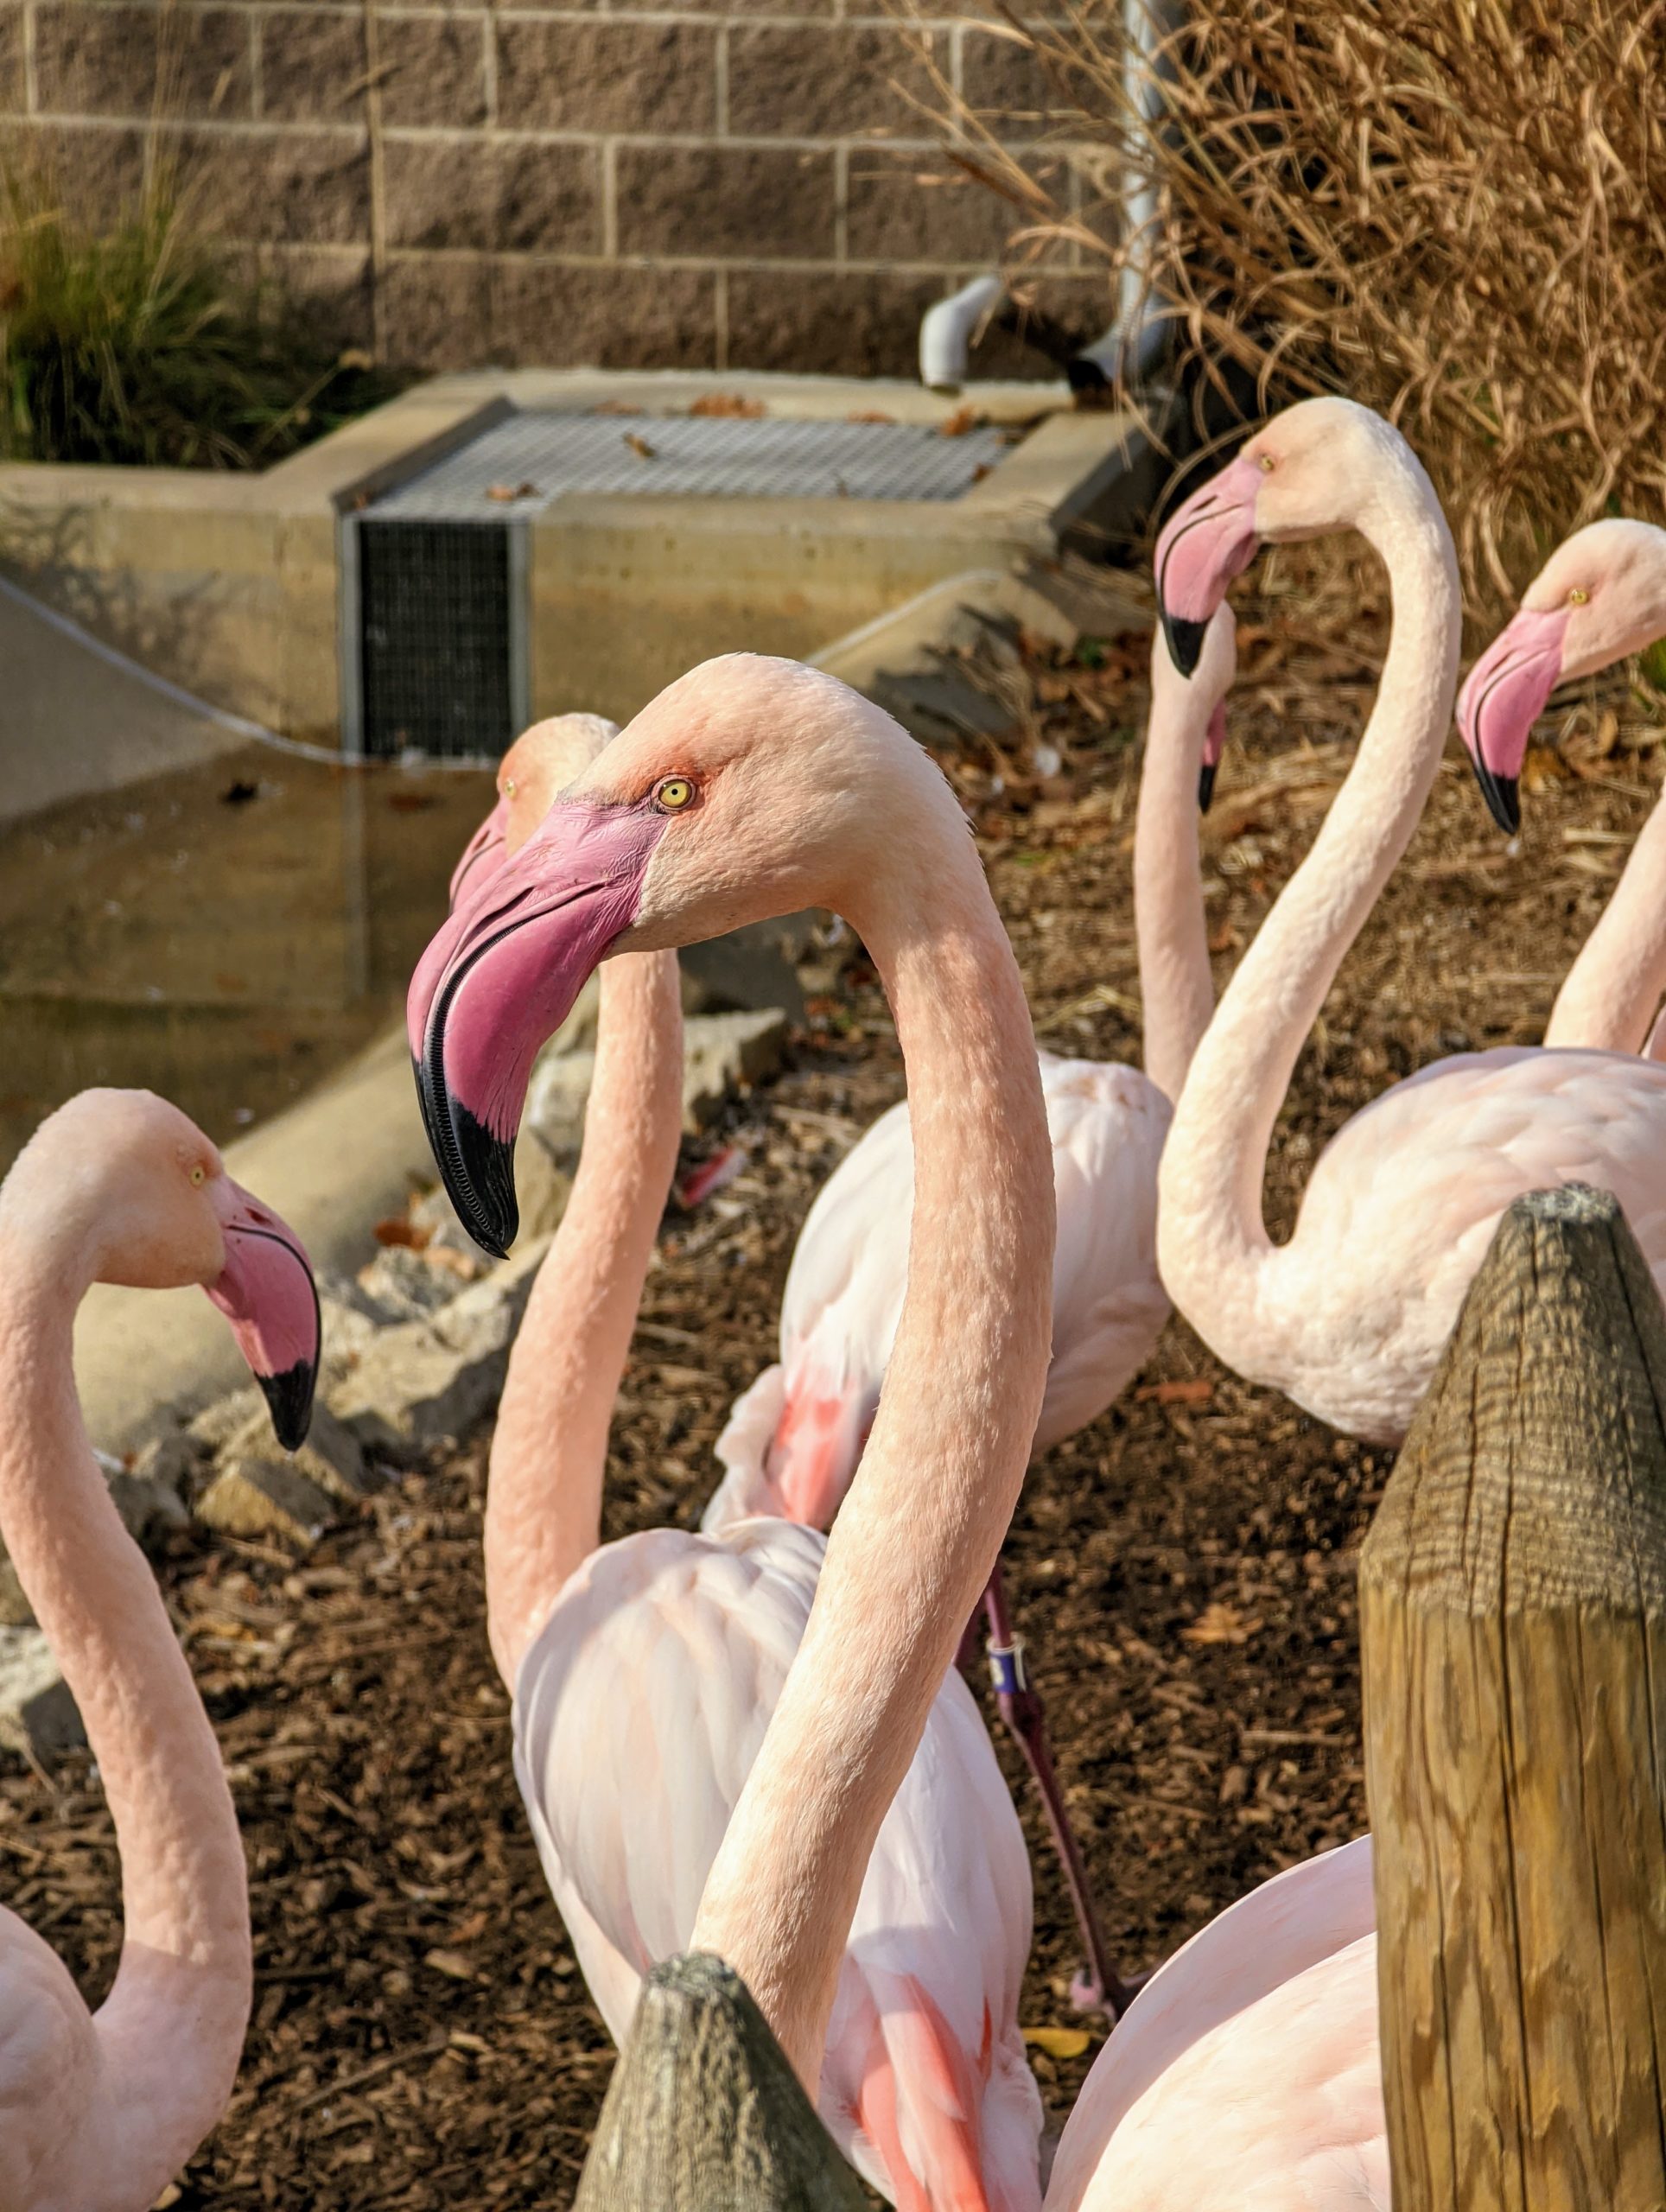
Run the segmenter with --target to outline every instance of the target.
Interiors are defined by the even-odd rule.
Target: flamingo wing
[[[1365,1838],[1293,1867],[1258,1887],[1215,1918],[1167,1962],[1135,2001],[1097,2061],[1070,2116],[1052,2170],[1047,2212],[1124,2212],[1169,2205],[1262,2204],[1262,2196],[1230,2194],[1258,2174],[1289,2177],[1284,2143],[1304,2140],[1284,2101],[1294,2084],[1317,2115],[1333,2100],[1355,2143],[1368,2146],[1382,2128],[1380,2087],[1373,2107],[1359,2119],[1355,1999],[1369,1983],[1370,2080],[1377,2078],[1371,1843]],[[1135,2174],[1161,2173],[1165,2131],[1176,2130],[1176,2174],[1186,2171],[1179,2118],[1187,2099],[1224,2095],[1224,2081],[1242,2063],[1251,2069],[1243,2132],[1232,2139],[1241,2166],[1224,2164],[1219,2196],[1124,2193]],[[1304,2197],[1265,2198],[1302,2212],[1310,2206],[1363,2208],[1375,2202],[1369,2195]],[[1294,2069],[1287,2078],[1256,2050],[1275,2026]],[[1370,1949],[1369,1969],[1357,1959],[1332,1981],[1320,1971],[1364,1945]],[[1338,2006],[1330,2041],[1322,2025],[1326,2004]],[[1205,2102],[1190,2125],[1204,2135]]]
[[[791,1523],[748,1518],[718,1540],[661,1529],[603,1548],[571,1579],[521,1667],[515,1700],[515,1765],[548,1878],[610,2031],[623,2037],[646,1967],[687,1947],[705,1880],[803,1632],[825,1546],[819,1534]],[[852,1929],[823,2067],[820,2106],[836,2141],[860,2171],[900,2204],[952,2212],[1035,2212],[1040,2104],[1017,2027],[1017,1997],[1030,1937],[1030,1877],[1021,1833],[974,1700],[957,1675],[939,1693],[922,1745],[879,1834]]]
[[[100,2056],[93,2021],[62,1961],[25,1923],[0,1908],[0,2203],[18,2212],[51,2212],[49,2209],[80,2200],[74,2177],[77,2169],[99,2170],[91,2139],[105,2137]]]

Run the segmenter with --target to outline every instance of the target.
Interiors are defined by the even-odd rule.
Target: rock
[[[797,965],[811,946],[815,917],[804,912],[748,925],[725,935],[684,948],[680,956],[684,977],[684,1004],[686,1011],[785,1009],[791,1020],[802,1020],[805,1007]]]
[[[86,1742],[85,1735],[75,1704],[44,1636],[37,1627],[0,1627],[0,1744],[12,1750],[45,1758]]]
[[[394,1245],[382,1249],[359,1273],[357,1281],[378,1312],[380,1326],[429,1317],[455,1299],[463,1278],[455,1268],[438,1264],[410,1247]]]
[[[511,1257],[428,1319],[411,1321],[382,1332],[363,1354],[353,1370],[330,1395],[330,1409],[367,1445],[424,1450],[443,1438],[459,1437],[493,1405],[500,1391],[511,1344],[534,1275],[550,1240],[544,1236],[524,1240]]]
[[[684,1128],[692,1135],[713,1120],[726,1098],[742,1086],[761,1079],[779,1069],[786,1038],[787,1017],[780,1007],[698,1015],[684,1019]],[[540,1056],[531,1077],[523,1128],[535,1131],[557,1159],[575,1157],[582,1139],[585,1107],[595,1066],[594,1052],[571,1052],[556,1057]],[[520,1149],[517,1149],[518,1181],[523,1166]]]
[[[248,1539],[277,1535],[309,1544],[336,1519],[336,1503],[330,1495],[289,1464],[277,1460],[245,1459],[223,1466],[198,1500],[195,1510],[198,1520],[222,1533]]]
[[[270,1465],[290,1470],[327,1496],[349,1503],[362,1500],[375,1487],[359,1439],[333,1414],[327,1404],[315,1401],[308,1435],[298,1451],[286,1459],[278,1452],[264,1404],[224,1441],[217,1456],[217,1472]]]
[[[27,1628],[35,1626],[34,1615],[10,1558],[0,1551],[0,1629]]]
[[[524,1127],[516,1147],[515,1172],[519,1214],[519,1229],[515,1249],[517,1253],[528,1240],[550,1240],[564,1214],[572,1187],[572,1177],[563,1171],[550,1147],[536,1130]]]
[[[595,1051],[575,1051],[553,1055],[547,1047],[534,1065],[523,1118],[523,1129],[537,1135],[554,1159],[575,1159],[582,1139],[586,1103],[595,1072]],[[518,1177],[520,1163],[518,1145],[517,1160]]]
[[[778,1007],[761,1010],[704,1016],[686,1023],[683,1112],[685,1129],[695,1134],[715,1118],[727,1097],[733,1092],[775,1071],[779,1066],[786,1037],[786,1016]]]
[[[216,1401],[202,1410],[188,1425],[186,1434],[211,1452],[217,1451],[248,1425],[253,1415],[264,1414],[264,1401],[258,1388],[251,1384]]]

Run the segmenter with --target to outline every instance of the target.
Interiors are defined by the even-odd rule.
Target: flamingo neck
[[[1392,592],[1393,632],[1376,701],[1351,771],[1313,843],[1245,953],[1194,1056],[1162,1156],[1159,1188],[1159,1268],[1172,1296],[1221,1357],[1249,1371],[1265,1372],[1267,1315],[1256,1310],[1267,1273],[1280,1260],[1262,1224],[1262,1187],[1267,1151],[1296,1059],[1336,972],[1413,834],[1436,772],[1452,712],[1459,647],[1459,588],[1452,541],[1433,489],[1421,472],[1400,474],[1367,504],[1357,524],[1386,563]]]
[[[112,1814],[123,1875],[124,1942],[114,1987],[95,2018],[105,2101],[98,2115],[136,2202],[150,2202],[221,2115],[232,2088],[251,2005],[252,1967],[245,1867],[234,1810],[214,1736],[149,1568],[124,1527],[87,1443],[71,1365],[73,1318],[94,1268],[74,1239],[51,1234],[18,1190],[0,1205],[0,1535],[78,1707]]]
[[[957,811],[934,804],[910,820],[907,856],[868,898],[842,906],[874,960],[892,1004],[906,1063],[916,1173],[906,1295],[872,1434],[830,1541],[807,1630],[706,1885],[692,1945],[723,1955],[747,1983],[807,2088],[814,2087],[844,1945],[878,1829],[915,1752],[965,1622],[989,1579],[1021,1487],[1041,1403],[1050,1345],[1054,1205],[1052,1158],[1033,1038],[1018,971]]]
[[[484,1526],[489,1640],[502,1677],[512,1689],[521,1660],[567,1579],[598,1546],[608,1427],[675,1164],[680,1135],[683,1060],[679,976],[675,953],[626,954],[602,967],[595,1064],[579,1166],[563,1219],[537,1275],[512,1350],[491,1451]]]
[[[1143,1065],[1153,1084],[1172,1101],[1179,1100],[1196,1048],[1213,1014],[1213,986],[1207,945],[1197,825],[1199,772],[1208,714],[1198,712],[1192,685],[1184,701],[1187,712],[1176,711],[1169,686],[1154,695],[1137,806],[1134,860],[1134,907],[1144,1023]]]
[[[1618,887],[1563,983],[1554,1005],[1543,1042],[1548,1047],[1581,1047],[1640,1053],[1666,988],[1666,798],[1656,804],[1635,844]]]

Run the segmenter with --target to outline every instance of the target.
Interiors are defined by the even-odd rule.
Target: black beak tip
[[[518,1231],[518,1208],[514,1177],[514,1141],[494,1135],[448,1090],[445,1093],[444,1141],[436,1148],[447,1191],[458,1217],[474,1241],[494,1259],[506,1259]]]
[[[1216,782],[1217,763],[1205,763],[1200,768],[1199,782],[1199,805],[1200,813],[1206,815],[1211,808]]]
[[[308,1433],[317,1374],[316,1363],[302,1360],[281,1372],[257,1377],[268,1405],[274,1432],[282,1449],[292,1452],[299,1449]]]
[[[1207,624],[1173,615],[1166,606],[1161,608],[1162,627],[1171,659],[1180,673],[1189,678],[1194,674],[1201,658]]]
[[[1514,836],[1519,832],[1521,819],[1518,779],[1497,776],[1479,760],[1474,760],[1475,774],[1485,800],[1495,822],[1506,836]]]

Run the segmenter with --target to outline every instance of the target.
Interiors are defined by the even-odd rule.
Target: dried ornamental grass
[[[1213,0],[1181,29],[1154,25],[1151,55],[1124,76],[1122,7],[1110,0],[1079,0],[1049,26],[1002,25],[1033,54],[1052,92],[1044,122],[1057,144],[1072,143],[1082,208],[1073,213],[1004,142],[1019,135],[1013,118],[970,109],[939,74],[937,106],[951,122],[962,161],[1026,213],[1011,250],[1014,274],[1069,247],[1118,272],[1129,263],[1171,322],[1199,396],[1252,378],[1263,404],[1339,388],[1397,420],[1428,464],[1454,524],[1472,610],[1489,617],[1510,602],[1559,537],[1604,512],[1660,518],[1666,502],[1666,0]],[[1118,236],[1125,192],[1136,180],[1155,189],[1157,222],[1145,235]],[[1139,110],[1160,85],[1167,122],[1155,136],[1141,131]]]

